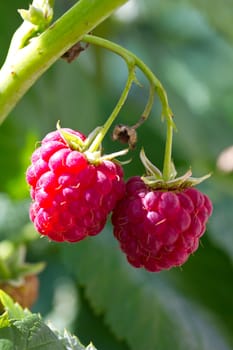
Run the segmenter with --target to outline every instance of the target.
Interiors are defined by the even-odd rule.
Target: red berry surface
[[[28,183],[31,187],[31,196],[33,201],[30,208],[30,217],[36,228],[39,233],[46,236],[55,241],[65,241],[74,242],[79,241],[86,237],[98,234],[103,228],[106,222],[108,214],[112,211],[116,203],[124,194],[125,186],[123,180],[123,172],[121,166],[109,160],[103,160],[96,164],[91,164],[83,153],[71,149],[61,136],[59,131],[53,131],[46,136],[41,142],[41,146],[34,151],[31,158],[31,164],[27,170],[26,177]],[[68,132],[75,135],[81,140],[85,140],[85,136],[78,132],[70,129],[62,129]]]
[[[181,190],[172,191],[160,190],[154,190],[145,185],[140,177],[133,177],[126,183],[126,193],[123,199],[118,202],[113,212],[112,221],[114,228],[114,235],[117,239],[130,264],[138,268],[142,267],[149,271],[156,272],[176,266],[180,266],[188,259],[189,255],[196,251],[198,247],[200,238],[205,233],[207,221],[212,212],[212,205],[210,199],[205,195],[196,189],[192,187]]]

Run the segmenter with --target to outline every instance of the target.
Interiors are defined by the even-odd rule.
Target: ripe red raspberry
[[[126,193],[123,199],[118,202],[113,212],[112,221],[114,228],[114,234],[118,241],[130,264],[137,268],[142,267],[149,271],[156,272],[176,266],[182,265],[188,258],[190,254],[197,250],[200,237],[204,234],[206,227],[206,223],[212,212],[212,205],[209,198],[193,187],[178,190],[154,190],[150,188],[144,183],[140,177],[133,177],[126,183]]]
[[[98,162],[90,162],[85,154],[71,148],[61,135],[60,131],[53,131],[46,136],[42,141],[41,146],[34,151],[31,158],[32,163],[27,170],[26,177],[27,181],[31,187],[31,196],[33,200],[30,209],[30,217],[39,233],[46,236],[55,241],[65,241],[74,242],[79,241],[86,237],[98,234],[103,228],[106,222],[108,214],[112,211],[117,201],[123,196],[125,187],[123,180],[123,172],[121,166],[109,160],[101,160]],[[79,132],[69,129],[60,129],[76,136],[80,140],[84,141],[86,137]]]

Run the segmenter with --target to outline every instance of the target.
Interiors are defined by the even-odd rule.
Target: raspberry
[[[179,266],[186,262],[190,254],[196,251],[198,247],[200,237],[205,233],[207,221],[212,212],[212,205],[210,199],[195,188],[191,187],[184,189],[170,190],[152,189],[143,182],[141,178],[135,176],[128,180],[126,184],[126,193],[123,199],[118,202],[113,212],[112,221],[114,228],[114,235],[117,239],[123,252],[125,253],[130,264],[137,268],[144,267],[147,271],[156,272],[176,266]]]
[[[65,241],[74,242],[79,241],[88,236],[96,235],[102,230],[105,225],[108,215],[112,210],[117,202],[124,194],[125,186],[123,180],[123,172],[121,166],[109,160],[101,160],[97,162],[90,162],[85,154],[80,151],[73,150],[62,137],[60,131],[53,131],[46,136],[42,141],[41,146],[34,151],[31,158],[32,163],[27,170],[26,177],[27,181],[31,187],[31,196],[33,201],[30,208],[30,217],[36,228],[39,233],[46,236],[55,241]],[[70,129],[61,129],[78,138],[81,142],[85,140],[85,136],[78,132]]]

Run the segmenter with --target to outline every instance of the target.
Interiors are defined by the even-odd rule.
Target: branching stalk
[[[145,75],[153,87],[155,91],[158,95],[160,99],[162,106],[162,115],[166,117],[172,116],[172,113],[168,103],[167,95],[160,81],[143,61],[133,53],[119,45],[105,39],[95,36],[87,34],[83,36],[82,41],[102,47],[111,51],[122,57],[126,62],[128,64],[133,64],[139,68]]]
[[[154,99],[154,93],[156,92],[160,99],[162,106],[162,117],[166,117],[167,126],[167,130],[165,150],[163,170],[163,177],[166,181],[170,179],[172,164],[172,148],[173,130],[175,127],[173,120],[173,114],[169,105],[166,92],[158,78],[154,74],[145,63],[134,54],[121,46],[102,38],[87,34],[83,37],[82,41],[102,47],[111,51],[122,57],[125,61],[129,67],[136,66],[141,70],[150,82],[150,91],[148,101],[143,114],[142,118],[147,118],[151,111],[153,105]]]

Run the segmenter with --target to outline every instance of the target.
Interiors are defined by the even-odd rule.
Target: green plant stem
[[[149,95],[147,103],[141,117],[144,120],[146,120],[148,117],[152,109],[154,102],[155,97],[154,86],[151,84],[149,92]]]
[[[134,68],[135,67],[130,64],[128,66],[129,73],[128,74],[128,78],[123,91],[114,109],[109,117],[103,126],[101,131],[98,134],[96,138],[92,143],[90,148],[89,149],[90,152],[93,152],[97,150],[107,132],[116,118],[124,104],[128,96],[128,94],[132,85],[132,84],[135,80],[135,73]]]
[[[145,120],[151,111],[153,105],[154,99],[154,92],[156,91],[160,99],[162,106],[162,116],[166,117],[167,127],[166,140],[164,160],[163,169],[163,177],[165,181],[169,180],[171,175],[172,153],[172,148],[173,130],[175,127],[173,120],[173,114],[169,105],[166,92],[159,80],[144,62],[140,59],[137,56],[121,46],[102,38],[87,34],[83,38],[82,40],[87,43],[93,44],[104,48],[109,50],[117,54],[123,58],[129,66],[137,66],[146,76],[150,83],[150,92],[147,104],[143,113],[142,118],[145,117]]]
[[[6,117],[20,99],[34,83],[52,64],[87,33],[94,29],[100,23],[108,17],[119,7],[129,0],[81,0],[76,4],[39,36],[32,38],[28,45],[16,51],[13,59],[6,60],[0,71],[0,125]]]
[[[174,130],[173,124],[173,120],[171,119],[172,117],[168,118],[167,119],[167,124],[166,141],[164,158],[163,169],[163,179],[166,181],[170,180],[172,168],[172,150],[173,132],[173,128]]]
[[[144,62],[134,54],[128,50],[119,45],[105,39],[92,35],[87,34],[83,36],[82,41],[102,47],[111,51],[122,57],[126,62],[128,64],[133,64],[139,68],[145,75],[157,93],[160,99],[162,106],[162,115],[166,117],[172,116],[172,113],[168,103],[167,95],[164,88],[159,80]]]

